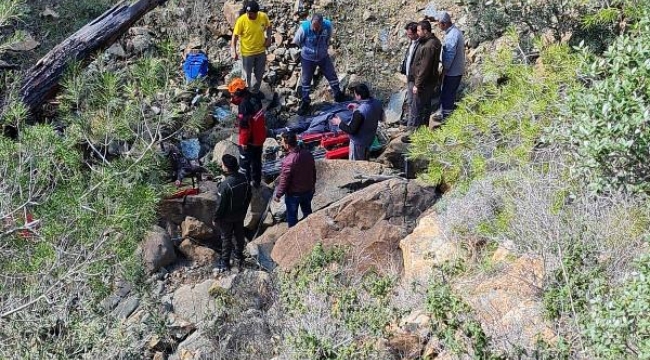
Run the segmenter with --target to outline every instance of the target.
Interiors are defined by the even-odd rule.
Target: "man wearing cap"
[[[248,1],[244,9],[246,13],[241,15],[236,21],[233,32],[231,44],[231,54],[234,60],[238,60],[237,47],[237,43],[241,38],[240,50],[242,58],[242,64],[248,84],[254,94],[258,93],[260,88],[262,77],[265,71],[266,59],[266,48],[271,45],[271,23],[266,13],[260,11],[259,4],[255,1]]]
[[[409,79],[411,75],[410,68],[418,45],[417,22],[409,22],[405,27],[405,34],[409,41],[409,45],[405,54],[400,70],[401,73],[407,76],[406,101],[409,112],[406,117],[405,121],[400,122],[401,125],[406,125],[413,124],[417,116],[416,109],[412,108],[413,100],[413,92],[414,82]]]
[[[311,19],[301,23],[297,30],[293,40],[293,43],[301,47],[301,80],[302,98],[301,105],[298,111],[298,115],[306,115],[310,109],[310,89],[312,80],[317,66],[321,70],[323,74],[328,81],[336,102],[346,101],[345,96],[341,91],[338,77],[332,61],[329,55],[328,50],[333,30],[333,26],[329,20],[323,18],[322,14],[314,14]]]
[[[233,239],[234,241],[234,258],[240,268],[243,266],[244,257],[243,252],[245,244],[244,231],[244,221],[252,196],[252,192],[249,184],[245,176],[238,172],[238,165],[237,158],[229,154],[224,154],[221,160],[222,168],[225,174],[225,179],[219,184],[217,192],[218,197],[217,208],[215,215],[215,224],[219,227],[221,236],[221,245],[220,258],[216,270],[220,272],[230,271],[230,257],[233,250]]]
[[[367,160],[369,157],[369,150],[375,138],[379,120],[380,122],[384,117],[384,110],[380,101],[370,96],[370,92],[368,88],[365,84],[359,84],[351,88],[353,92],[356,103],[352,103],[347,107],[353,111],[352,119],[349,125],[345,123],[336,115],[332,119],[331,123],[350,136],[349,153],[349,160]]]
[[[449,13],[443,11],[439,13],[437,17],[439,28],[445,32],[444,41],[442,52],[442,76],[441,103],[443,119],[449,116],[455,108],[456,94],[460,84],[465,68],[465,61],[464,40],[462,32],[452,22]]]
[[[314,196],[316,180],[316,172],[315,161],[310,151],[304,148],[299,147],[296,134],[292,132],[285,132],[281,134],[281,145],[288,155],[283,159],[277,188],[274,197],[274,201],[279,202],[281,197],[284,195],[287,212],[287,222],[289,227],[295,226],[298,221],[298,208],[300,207],[304,218],[312,213],[311,202]]]
[[[236,123],[239,131],[238,138],[238,143],[240,152],[241,170],[256,189],[261,185],[262,166],[262,158],[263,146],[266,136],[265,116],[260,99],[252,94],[248,89],[242,78],[234,78],[227,87],[231,95],[231,102],[238,106],[238,113]]]

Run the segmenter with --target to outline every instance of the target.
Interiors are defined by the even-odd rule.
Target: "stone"
[[[179,246],[179,251],[187,258],[191,260],[196,264],[200,266],[212,265],[217,259],[217,255],[215,251],[207,247],[198,245],[189,239],[185,239]]]
[[[400,139],[406,133],[402,133],[397,135],[394,139],[390,141],[381,155],[377,158],[377,162],[404,173],[407,178],[415,178],[417,174],[427,169],[428,165],[428,161],[425,159],[409,159],[405,157],[409,152],[410,144],[405,143]]]
[[[208,240],[214,237],[214,229],[210,226],[195,218],[190,216],[188,216],[181,224],[181,234],[182,238],[189,238],[201,240]]]
[[[259,237],[248,243],[246,248],[251,257],[253,257],[262,268],[268,271],[274,270],[277,265],[272,259],[271,254],[274,245],[278,238],[282,236],[289,229],[285,221],[269,228]]]
[[[195,360],[212,358],[213,354],[218,354],[219,350],[215,343],[200,331],[196,331],[184,341],[180,343],[175,353],[170,358],[170,360]]]
[[[57,19],[61,16],[59,14],[50,8],[48,7],[46,7],[44,11],[39,15],[42,17],[56,19]]]
[[[139,299],[136,297],[131,297],[120,303],[113,312],[117,318],[122,319],[126,319],[138,308],[139,304]]]
[[[167,356],[164,352],[158,351],[154,354],[153,359],[154,360],[167,360]]]
[[[251,231],[256,231],[260,222],[265,215],[265,211],[272,197],[273,193],[272,189],[263,184],[258,188],[252,188],[252,195],[251,202],[244,221],[244,226]]]
[[[524,348],[533,348],[537,339],[541,339],[552,344],[556,338],[552,324],[547,321],[544,316],[544,305],[539,294],[544,285],[545,268],[543,259],[530,256],[521,256],[501,270],[486,278],[485,274],[478,275],[476,279],[471,279],[452,286],[455,292],[469,304],[488,337],[502,339],[499,343],[503,347],[515,344]],[[501,348],[505,351],[513,351],[514,348]]]
[[[387,346],[391,351],[394,354],[400,359],[420,359],[420,355],[422,351],[422,344],[419,337],[415,335],[409,334],[398,334],[389,338]]]
[[[154,44],[153,40],[150,34],[148,32],[143,34],[135,36],[127,42],[127,49],[132,53],[139,54],[144,52],[151,48]]]
[[[284,39],[282,35],[283,34],[277,33],[276,32],[273,36],[275,45],[280,46],[282,45]]]
[[[389,102],[385,110],[385,120],[387,124],[391,125],[399,123],[401,119],[405,100],[406,100],[406,89],[405,89],[391,95]]]
[[[216,303],[209,293],[209,289],[213,286],[215,280],[207,280],[195,285],[183,285],[174,292],[171,299],[174,313],[183,319],[197,325],[198,327],[209,324],[218,314],[218,307]],[[179,348],[181,348],[182,343]]]
[[[363,19],[363,21],[373,21],[377,19],[374,13],[373,13],[369,10],[365,10],[362,17]]]
[[[234,142],[230,139],[226,139],[218,142],[214,147],[212,155],[213,162],[221,163],[221,159],[224,154],[229,154],[234,156],[239,157],[239,150],[236,142]]]
[[[404,261],[404,272],[402,278],[403,283],[410,283],[414,281],[418,281],[422,283],[427,283],[436,266],[440,266],[447,262],[452,262],[466,258],[466,254],[460,243],[443,235],[435,213],[431,213],[419,219],[418,224],[415,228],[412,233],[400,241],[400,246]]]
[[[142,245],[142,253],[145,269],[150,273],[154,273],[163,267],[171,264],[176,261],[176,255],[174,249],[173,244],[169,235],[164,229],[158,226],[154,226],[151,230],[146,232],[144,241]]]
[[[213,221],[217,203],[217,198],[216,191],[204,191],[202,187],[200,194],[196,195],[185,196],[184,198],[164,199],[159,203],[158,210],[158,215],[162,218],[174,224],[179,225],[189,216],[193,217],[206,224],[210,224]],[[215,182],[203,181],[201,187],[210,185],[216,188]]]
[[[7,49],[11,51],[18,52],[30,51],[36,49],[39,45],[40,47],[40,43],[34,39],[31,35],[26,35],[24,39],[20,41],[13,43],[10,44]]]
[[[223,14],[230,27],[234,27],[236,21],[239,16],[239,11],[242,9],[243,5],[241,2],[237,2],[233,0],[229,0],[224,3],[223,8]]]
[[[325,208],[314,213],[289,230],[277,240],[271,254],[273,260],[284,270],[292,269],[303,261],[312,251],[315,245],[320,243],[326,248],[341,246],[348,248],[347,257],[351,260],[356,271],[361,274],[370,271],[376,271],[382,274],[394,274],[402,271],[403,262],[399,242],[414,229],[417,218],[433,205],[437,197],[435,189],[415,181],[409,181],[402,179],[391,179],[373,185],[349,195]]]

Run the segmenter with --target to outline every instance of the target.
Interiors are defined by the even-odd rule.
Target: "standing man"
[[[244,258],[243,252],[245,244],[244,231],[244,221],[250,202],[252,194],[250,186],[244,175],[238,172],[238,165],[237,158],[229,154],[224,154],[221,160],[222,167],[226,177],[219,185],[217,190],[218,200],[217,209],[215,215],[215,223],[220,228],[221,240],[221,247],[220,258],[216,268],[217,272],[224,272],[230,270],[230,257],[233,250],[233,239],[234,241],[234,259],[238,262],[237,266],[241,269],[243,264]]]
[[[236,21],[233,32],[231,44],[231,54],[234,60],[238,60],[237,47],[238,40],[241,38],[241,43],[240,50],[242,58],[242,64],[248,85],[254,94],[258,94],[265,69],[266,61],[266,48],[271,45],[271,23],[266,13],[260,12],[259,4],[255,1],[248,1],[244,9],[246,13],[241,15]]]
[[[364,84],[360,84],[352,87],[355,99],[359,103],[352,103],[347,107],[353,111],[352,119],[349,125],[342,122],[340,118],[335,115],[332,120],[332,124],[339,127],[342,131],[350,135],[349,154],[349,160],[367,160],[369,156],[369,151],[375,137],[379,121],[384,118],[384,112],[381,101],[371,97],[368,87]]]
[[[281,197],[285,194],[285,201],[287,212],[287,220],[289,228],[295,226],[298,221],[298,207],[300,207],[304,218],[312,213],[311,202],[315,191],[316,177],[316,172],[315,161],[310,151],[299,147],[296,134],[292,132],[284,132],[281,136],[281,144],[283,148],[288,154],[282,161],[278,187],[275,193],[274,201],[279,202]]]
[[[340,102],[345,101],[345,96],[341,91],[337,74],[328,52],[333,29],[331,22],[323,18],[322,14],[314,14],[310,20],[303,21],[296,32],[293,43],[301,47],[301,78],[302,98],[301,105],[298,111],[298,115],[306,115],[310,109],[310,89],[313,76],[318,66],[328,81],[336,102]]]
[[[414,82],[410,80],[411,72],[410,70],[413,58],[415,54],[418,45],[417,22],[410,22],[405,27],[405,34],[409,41],[409,45],[405,54],[401,67],[400,72],[407,76],[406,101],[409,112],[405,119],[401,121],[401,125],[406,125],[413,126],[416,118],[417,114],[412,106],[413,102],[413,87],[415,86]]]
[[[245,174],[247,178],[255,188],[259,188],[261,183],[262,167],[262,158],[263,146],[266,136],[265,116],[261,101],[258,97],[253,95],[248,89],[242,78],[234,78],[227,87],[231,95],[231,102],[238,106],[238,113],[236,123],[239,130],[238,141],[241,163],[241,172]]]
[[[442,51],[442,77],[441,102],[443,119],[449,116],[455,108],[456,94],[460,84],[465,67],[465,63],[464,38],[462,33],[452,22],[449,14],[443,11],[438,16],[438,22],[439,28],[445,32],[444,41],[444,45]]]
[[[439,75],[438,71],[441,48],[441,43],[432,32],[431,23],[426,20],[419,22],[417,26],[418,44],[410,69],[409,81],[413,82],[412,92],[413,96],[411,123],[408,125],[410,132],[423,125],[427,125],[432,111],[431,104],[434,93],[439,81]]]

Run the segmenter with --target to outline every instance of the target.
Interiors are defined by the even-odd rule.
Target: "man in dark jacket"
[[[221,238],[221,249],[220,258],[216,270],[220,272],[230,271],[230,258],[233,247],[233,235],[234,237],[234,257],[241,269],[244,261],[243,252],[245,244],[244,231],[244,221],[251,199],[252,193],[250,185],[245,176],[238,171],[239,168],[237,158],[229,154],[225,154],[222,158],[222,167],[226,175],[225,179],[218,185],[218,203],[215,215],[215,223],[220,228]]]
[[[285,202],[287,210],[287,221],[289,227],[293,227],[298,221],[298,208],[299,206],[303,214],[303,218],[308,216],[312,212],[311,203],[315,190],[316,178],[316,172],[315,161],[310,151],[299,147],[296,134],[292,132],[286,132],[281,135],[281,144],[288,155],[283,159],[277,188],[274,197],[274,201],[279,202],[281,197],[285,195]]]
[[[349,160],[367,160],[369,157],[369,150],[375,138],[379,121],[383,120],[384,116],[384,111],[381,102],[377,99],[371,97],[368,87],[364,84],[360,84],[351,88],[354,94],[355,100],[359,103],[352,103],[347,107],[353,111],[352,118],[350,124],[343,123],[338,116],[334,116],[331,123],[350,136],[350,141]]]
[[[241,164],[241,170],[252,183],[254,187],[259,188],[261,181],[262,155],[264,142],[266,138],[266,134],[265,117],[260,98],[249,91],[243,79],[234,78],[228,86],[228,89],[232,96],[231,101],[233,104],[238,105],[238,113],[236,122],[239,129],[238,145],[239,145]]]
[[[418,23],[417,27],[418,41],[418,45],[413,59],[411,63],[410,71],[408,81],[412,81],[414,84],[412,89],[413,95],[412,109],[411,113],[417,116],[411,118],[412,122],[407,125],[411,131],[420,126],[427,125],[432,111],[431,105],[432,99],[439,82],[439,74],[438,70],[439,66],[441,50],[441,42],[432,32],[431,22],[425,20]]]

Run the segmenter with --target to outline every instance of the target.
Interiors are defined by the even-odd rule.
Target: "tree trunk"
[[[122,35],[137,21],[154,8],[166,1],[164,0],[140,0],[129,6],[126,0],[120,2],[86,25],[55,47],[28,70],[20,91],[24,103],[33,113],[38,111],[42,104],[56,94],[62,76],[67,65],[71,63],[83,61],[95,52],[108,47]]]

